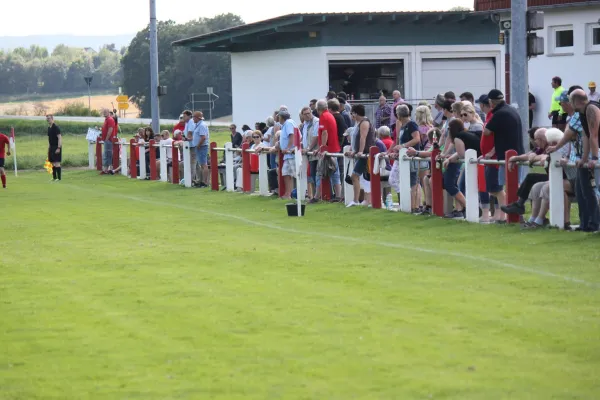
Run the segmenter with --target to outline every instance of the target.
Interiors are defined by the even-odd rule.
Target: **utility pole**
[[[152,128],[156,133],[160,133],[159,108],[159,101],[158,92],[159,88],[158,75],[158,56],[157,33],[156,8],[156,0],[149,0],[150,8],[150,24],[149,28],[150,50],[150,65],[151,87],[151,108]]]
[[[88,108],[91,112],[91,84],[93,77],[91,76],[85,76],[84,79],[88,87]]]
[[[529,150],[529,137],[526,132],[529,125],[528,122],[528,66],[527,43],[527,0],[511,0],[511,16],[510,49],[510,83],[511,103],[517,107],[522,123],[523,130],[520,132],[523,145],[525,151]]]

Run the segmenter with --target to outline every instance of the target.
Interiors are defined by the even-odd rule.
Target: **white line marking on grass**
[[[363,237],[359,239],[354,237],[307,231],[284,227],[267,223],[255,221],[240,216],[176,204],[170,204],[169,206],[188,211],[192,211],[229,219],[234,219],[247,224],[257,226],[278,230],[284,232],[309,236],[319,236],[324,238],[356,242],[356,243],[377,245],[392,248],[417,251],[442,256],[447,256],[481,262],[517,271],[524,272],[540,276],[558,279],[569,282],[575,283],[594,288],[600,288],[600,283],[592,282],[577,278],[561,275],[546,271],[496,260],[495,259],[442,250],[437,250],[410,245],[406,245],[395,243],[365,240]],[[136,201],[159,206],[163,206],[164,202],[153,201],[145,198],[114,193],[101,192],[102,194]],[[70,184],[66,184],[66,186],[79,190],[97,193],[97,191]]]

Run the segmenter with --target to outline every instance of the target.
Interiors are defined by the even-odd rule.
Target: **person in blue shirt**
[[[195,151],[197,163],[200,167],[200,176],[198,180],[197,185],[202,188],[204,187],[208,187],[208,179],[209,175],[208,164],[209,130],[204,121],[203,113],[197,110],[193,115],[193,119],[195,123],[191,146]]]

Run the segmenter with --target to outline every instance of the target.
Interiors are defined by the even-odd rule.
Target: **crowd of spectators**
[[[417,158],[410,163],[411,210],[414,214],[428,215],[432,213],[431,166],[429,160],[434,149],[438,149],[446,198],[447,218],[465,219],[465,178],[463,160],[467,150],[475,150],[480,159],[497,160],[497,165],[479,165],[480,223],[506,223],[507,214],[525,214],[528,200],[532,203],[531,217],[522,219],[523,229],[534,229],[546,226],[549,206],[548,162],[550,153],[558,151],[563,166],[566,229],[570,228],[570,205],[576,201],[579,207],[580,230],[595,231],[600,227],[597,183],[600,176],[594,169],[598,156],[598,140],[600,117],[600,104],[594,100],[593,81],[589,84],[590,94],[577,85],[564,90],[561,78],[552,78],[553,97],[552,110],[548,115],[553,127],[529,128],[530,146],[524,147],[522,122],[517,110],[506,102],[502,91],[494,89],[476,99],[472,93],[465,92],[457,96],[451,91],[435,96],[431,105],[427,100],[414,105],[404,99],[399,91],[394,91],[390,100],[381,95],[372,121],[368,118],[364,105],[356,102],[350,106],[345,93],[328,92],[325,99],[313,99],[294,116],[284,104],[263,121],[255,123],[254,128],[244,124],[240,132],[235,124],[230,125],[232,148],[239,148],[246,142],[255,152],[252,164],[257,174],[258,154],[265,151],[270,155],[267,160],[270,192],[277,193],[279,172],[285,184],[284,199],[292,198],[296,169],[294,158],[294,134],[299,133],[303,152],[308,157],[307,198],[310,205],[323,201],[321,182],[324,178],[330,182],[332,202],[346,202],[347,207],[370,206],[370,167],[366,156],[372,146],[377,146],[382,154],[381,176],[396,193],[400,192],[398,154],[401,149],[407,149],[407,155]],[[207,160],[209,133],[201,112],[185,110],[173,130],[173,138],[168,131],[161,132],[161,139],[170,145],[189,140],[191,147],[192,171],[193,184],[199,187],[208,187],[208,166]],[[506,172],[514,168],[519,168],[518,201],[506,204]],[[234,159],[234,180],[236,189],[241,190],[241,153],[236,153]],[[136,137],[141,145],[155,138],[151,128],[140,129]],[[354,159],[354,168],[343,177],[344,156]],[[106,114],[107,122],[103,128],[103,136],[109,137],[116,125],[109,122],[110,115]],[[353,193],[343,193],[342,180],[352,184]],[[507,150],[516,150],[517,156],[505,161]],[[108,173],[112,158],[104,157]],[[534,167],[525,175],[524,163]],[[279,168],[279,151],[283,154],[283,165]],[[221,174],[224,187],[225,173],[222,169]]]

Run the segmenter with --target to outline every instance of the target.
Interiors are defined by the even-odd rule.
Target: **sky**
[[[23,3],[12,0],[0,0],[2,18],[0,22],[0,36],[18,36],[68,34],[82,36],[94,36],[128,34],[133,34],[145,27],[149,20],[149,0],[128,0],[111,2],[83,0],[28,0]],[[363,0],[346,0],[341,2],[261,0],[254,1],[242,0],[199,1],[195,0],[156,0],[157,8],[157,19],[162,20],[172,20],[181,23],[203,17],[212,17],[216,15],[229,12],[240,15],[245,22],[249,23],[293,13],[388,11],[423,11],[446,10],[454,6],[473,7],[473,0],[436,0],[371,2]],[[99,4],[109,4],[105,8]]]

